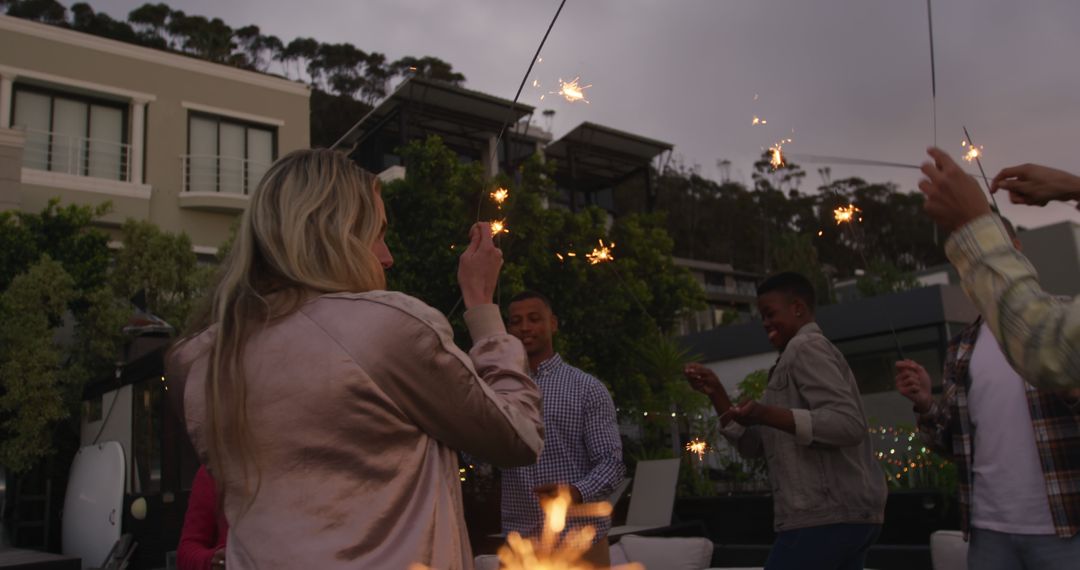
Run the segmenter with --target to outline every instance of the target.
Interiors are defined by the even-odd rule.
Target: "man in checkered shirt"
[[[536,465],[502,470],[502,528],[505,533],[515,531],[525,536],[538,536],[542,528],[543,517],[538,498],[553,492],[558,485],[569,485],[574,502],[595,502],[605,500],[624,476],[625,470],[614,404],[605,386],[594,377],[564,362],[554,350],[553,335],[558,331],[558,320],[548,299],[539,292],[518,293],[510,302],[508,332],[522,341],[529,359],[530,371],[541,392],[545,435],[543,450]],[[606,537],[611,525],[609,517],[567,521],[569,529],[591,524],[597,531],[597,539],[585,559],[604,568],[610,564]]]

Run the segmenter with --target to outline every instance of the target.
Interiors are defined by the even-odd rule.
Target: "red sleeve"
[[[210,570],[212,557],[219,543],[219,536],[216,492],[214,482],[204,466],[199,468],[194,479],[177,553],[178,570]]]

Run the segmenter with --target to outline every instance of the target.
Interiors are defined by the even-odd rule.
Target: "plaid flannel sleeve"
[[[1080,388],[1080,297],[1064,303],[1042,290],[1035,271],[1028,260],[1016,250],[997,216],[988,215],[979,218],[953,233],[946,244],[946,253],[959,272],[965,290],[978,308],[1013,366],[1022,377],[1036,387],[1044,389]]]
[[[929,410],[925,413],[917,415],[917,427],[920,437],[925,444],[938,454],[951,459],[955,458],[951,425],[951,406],[941,398],[935,398]]]

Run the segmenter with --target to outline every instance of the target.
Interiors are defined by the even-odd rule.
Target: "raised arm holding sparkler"
[[[926,177],[918,186],[926,197],[925,210],[938,224],[952,233],[946,244],[946,254],[958,270],[965,290],[980,311],[1013,367],[1028,383],[1041,388],[1071,388],[1080,386],[1080,297],[1065,304],[1044,291],[1031,264],[1013,245],[999,218],[993,214],[977,182],[965,173],[948,154],[936,147],[927,150],[934,161],[923,164],[922,170]],[[1025,165],[1005,169],[994,178],[992,189],[1004,188],[1014,195],[1012,202],[1040,204],[1055,199],[1075,199],[1080,186],[1071,175],[1043,167]]]

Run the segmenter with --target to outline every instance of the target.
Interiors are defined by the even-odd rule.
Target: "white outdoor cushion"
[[[713,543],[706,538],[692,537],[688,538],[678,537],[645,537],[634,535],[625,535],[616,546],[621,546],[621,555],[625,558],[625,562],[637,562],[649,569],[680,570],[703,570],[709,567],[712,559]],[[616,548],[612,547],[612,563],[615,564]]]
[[[500,563],[497,555],[479,555],[481,556],[476,556],[474,560],[475,570],[499,570]]]
[[[964,570],[968,569],[967,558],[968,543],[964,541],[963,532],[955,530],[940,530],[931,534],[930,541],[932,564],[934,570]]]

